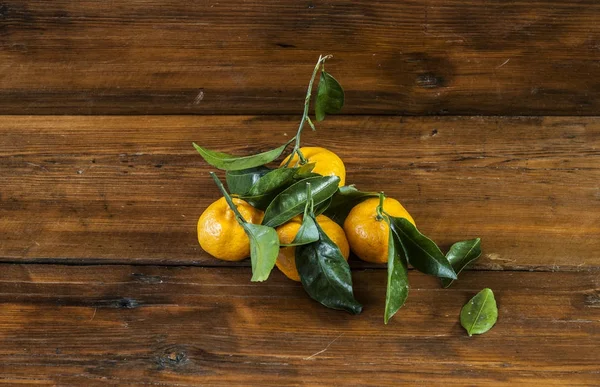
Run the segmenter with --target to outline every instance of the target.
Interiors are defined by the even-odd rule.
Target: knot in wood
[[[159,357],[157,362],[160,368],[174,367],[178,367],[183,365],[188,361],[188,357],[186,351],[182,348],[175,346],[166,348],[163,352]]]
[[[418,75],[416,82],[419,87],[428,88],[434,88],[443,86],[444,81],[442,77],[437,76],[432,73],[428,72],[423,74]]]

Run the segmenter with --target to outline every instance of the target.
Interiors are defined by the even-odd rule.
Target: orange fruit
[[[300,150],[305,158],[306,158],[308,163],[316,163],[313,172],[326,176],[338,176],[340,179],[339,185],[342,186],[345,184],[346,170],[343,161],[334,153],[322,147],[301,147]],[[287,167],[296,167],[300,165],[298,155],[296,153]],[[288,156],[281,163],[280,167],[285,165],[290,156]]]
[[[233,212],[228,205],[224,196],[207,207],[200,217],[197,226],[198,240],[202,249],[214,257],[222,260],[231,261],[238,261],[250,256],[250,241],[243,228],[237,221]],[[242,199],[233,198],[233,202],[236,206],[238,210],[247,222],[257,224],[261,224],[264,214],[262,211],[255,209]]]
[[[379,204],[379,198],[370,198],[358,204],[351,210],[346,219],[343,227],[352,251],[361,259],[368,262],[377,263],[386,263],[388,259],[388,248],[389,226],[386,221],[377,219],[377,214],[376,209]],[[390,198],[384,198],[383,210],[393,217],[400,217],[405,218],[414,225],[414,220],[406,210],[397,200]]]
[[[341,252],[343,257],[348,260],[350,250],[348,242],[342,228],[329,218],[323,215],[319,215],[316,219],[318,224],[329,238],[337,245]],[[295,281],[300,281],[300,277],[296,267],[295,256],[295,246],[289,247],[281,247],[278,257],[276,261],[276,266],[289,278]],[[302,224],[302,217],[298,215],[288,222],[280,226],[276,229],[279,237],[280,243],[285,244],[292,243]]]

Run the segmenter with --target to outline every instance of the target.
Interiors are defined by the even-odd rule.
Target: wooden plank
[[[233,116],[225,117],[32,117],[6,116],[0,118],[0,258],[5,261],[50,262],[108,262],[213,265],[225,264],[200,251],[194,230],[198,216],[219,194],[208,174],[211,169],[192,148],[191,141],[237,154],[249,154],[275,147],[290,138],[295,129],[296,117]],[[482,236],[484,254],[475,267],[482,269],[547,270],[581,270],[600,266],[600,118],[505,118],[449,117],[443,118],[337,117],[320,126],[319,132],[303,134],[304,145],[322,145],[337,152],[347,164],[347,181],[365,190],[382,190],[404,203],[424,232],[445,248],[459,240]]]
[[[570,2],[550,0],[500,2],[492,0],[358,1],[333,0],[293,1],[270,0],[235,2],[132,0],[107,9],[105,3],[88,0],[75,1],[9,0],[0,2],[0,114],[234,114],[296,113],[300,110],[308,77],[319,54],[335,54],[330,69],[347,89],[346,114],[454,114],[597,115],[600,111],[600,3],[594,0]]]
[[[264,284],[249,283],[250,268],[202,268],[168,267],[15,265],[0,266],[0,351],[2,358],[0,383],[11,385],[18,383],[72,385],[88,384],[189,386],[206,385],[365,385],[374,386],[407,384],[441,385],[557,385],[590,386],[597,383],[600,372],[600,298],[598,273],[466,272],[450,289],[441,290],[437,279],[411,272],[412,289],[407,304],[386,327],[382,319],[386,277],[383,270],[354,271],[355,293],[365,306],[363,314],[356,316],[327,309],[308,298],[301,286],[276,273]],[[457,321],[462,305],[484,286],[494,289],[499,307],[499,319],[495,327],[485,335],[469,338]]]

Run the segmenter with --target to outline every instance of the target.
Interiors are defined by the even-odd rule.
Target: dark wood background
[[[0,354],[0,385],[159,385],[163,386],[240,385],[600,385],[600,3],[593,1],[440,1],[215,1],[135,0],[125,2],[0,0]],[[322,145],[336,152],[346,162],[348,181],[365,190],[382,190],[403,202],[422,229],[446,250],[454,241],[481,236],[483,257],[449,289],[443,290],[435,279],[411,271],[412,288],[407,304],[386,327],[382,322],[386,269],[350,258],[357,297],[366,307],[359,317],[321,307],[276,270],[266,283],[250,283],[249,262],[231,264],[213,259],[199,248],[194,228],[199,215],[218,195],[207,166],[191,146],[191,141],[241,155],[269,149],[294,135],[310,73],[319,54],[335,54],[326,66],[346,88],[345,115],[330,117],[302,139],[306,145]],[[468,338],[457,319],[462,305],[485,286],[495,290],[500,316],[497,325],[483,336]]]
[[[319,54],[328,53],[336,55],[330,66],[347,90],[346,114],[505,115],[595,115],[600,108],[600,3],[594,0],[534,0],[520,1],[474,0],[376,1],[367,0],[293,1],[274,0],[219,2],[204,0],[136,0],[114,3],[86,0],[27,1],[5,0],[0,1],[0,114],[298,114],[307,78]]]

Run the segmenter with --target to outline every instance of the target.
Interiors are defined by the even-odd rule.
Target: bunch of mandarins
[[[379,202],[378,197],[369,198],[353,207],[343,223],[343,228],[324,214],[318,215],[316,219],[321,228],[340,250],[347,261],[351,249],[361,260],[374,263],[386,263],[388,259],[388,243],[389,225],[382,219],[378,219],[376,209]],[[209,206],[199,218],[197,229],[200,246],[215,258],[230,261],[238,261],[250,257],[250,241],[243,228],[235,219],[233,212],[228,206],[224,197]],[[295,246],[284,246],[292,243],[302,224],[302,215],[298,215],[276,228],[281,247],[275,264],[287,277],[295,281],[301,281],[295,263]],[[342,187],[346,173],[344,163],[335,153],[320,147],[306,147],[300,149],[308,163],[315,163],[312,172],[325,176],[338,176]],[[255,224],[261,224],[264,217],[264,212],[252,206],[247,202],[238,198],[233,198],[233,202],[246,220]],[[385,197],[383,209],[393,216],[406,218],[414,224],[413,218],[397,200]],[[289,167],[297,167],[299,158],[295,157]],[[285,167],[287,159],[282,162],[280,167]]]
[[[343,161],[333,152],[321,147],[300,147],[300,136],[305,125],[315,126],[309,115],[312,87],[318,72],[320,75],[314,108],[316,120],[321,122],[326,115],[338,112],[344,104],[344,93],[339,83],[323,69],[325,62],[331,56],[320,57],[314,69],[305,100],[304,112],[296,136],[278,148],[254,155],[238,157],[194,145],[205,160],[213,166],[226,171],[226,188],[215,174],[210,173],[224,196],[211,204],[200,216],[197,227],[198,238],[201,248],[217,259],[236,261],[251,257],[253,281],[265,281],[275,265],[289,279],[300,281],[309,295],[327,307],[360,313],[362,306],[354,297],[351,274],[347,261],[351,250],[360,259],[373,263],[388,263],[388,278],[384,319],[386,323],[405,302],[409,288],[407,272],[409,264],[419,271],[440,277],[444,286],[449,286],[463,268],[479,256],[479,239],[457,242],[447,255],[442,254],[436,244],[417,230],[413,218],[399,202],[380,193],[362,192],[351,185],[345,185],[346,171]],[[268,167],[294,142],[293,150],[276,168]]]

